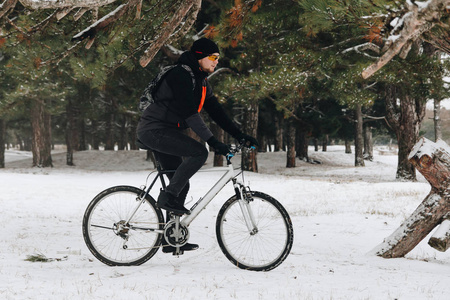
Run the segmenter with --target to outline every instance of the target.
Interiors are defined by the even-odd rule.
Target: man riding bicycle
[[[255,138],[241,132],[227,115],[218,100],[213,94],[212,89],[207,79],[208,74],[213,73],[218,63],[219,57],[219,47],[212,41],[204,37],[194,42],[190,50],[183,53],[176,66],[165,75],[154,94],[155,102],[145,110],[138,124],[137,134],[139,141],[152,150],[161,167],[166,170],[176,170],[170,177],[170,181],[165,190],[161,190],[157,203],[158,207],[177,214],[189,214],[189,210],[183,206],[189,189],[189,180],[204,164],[208,156],[208,151],[204,145],[184,134],[183,130],[190,127],[195,133],[219,154],[226,155],[230,151],[229,146],[217,140],[201,118],[200,112],[203,108],[218,125],[236,139],[246,141],[248,146],[259,145]],[[184,251],[197,249],[198,245],[188,243],[180,249]],[[171,247],[166,247],[162,250],[167,253],[172,251]]]

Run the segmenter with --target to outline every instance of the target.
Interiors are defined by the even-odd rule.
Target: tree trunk
[[[288,120],[287,129],[287,158],[286,167],[289,168],[294,168],[296,165],[296,160],[295,162],[296,156],[295,142],[296,134],[296,130],[294,121],[292,118]]]
[[[267,152],[268,145],[266,136],[262,134],[258,131],[258,135],[257,139],[259,143],[258,152],[263,152],[263,153]]]
[[[434,125],[435,141],[437,141],[440,139],[442,139],[441,121],[440,116],[440,100],[435,99],[434,102]]]
[[[224,142],[224,130],[214,123],[212,123],[210,127],[213,134],[217,139],[218,141],[223,142]],[[224,156],[219,154],[214,154],[213,165],[215,167],[223,166],[224,164]]]
[[[314,138],[313,143],[314,141],[314,151],[317,152],[319,151],[319,142],[318,138]]]
[[[91,139],[92,149],[95,150],[99,150],[100,148],[100,139],[99,137],[100,135],[98,122],[96,120],[92,120],[91,131]]]
[[[398,143],[398,162],[396,178],[400,180],[416,181],[416,176],[415,169],[411,162],[408,159],[408,155],[418,139],[420,126],[425,114],[425,103],[424,99],[414,99],[409,95],[404,92],[400,86],[388,85],[385,91],[386,93],[385,101],[386,107],[386,118],[390,126],[396,134]],[[401,99],[398,104],[397,99]]]
[[[275,118],[275,138],[274,151],[276,152],[283,151],[283,125],[284,121],[283,116],[282,114],[277,112]]]
[[[294,150],[297,154],[296,156],[301,160],[308,161],[309,161],[308,150],[309,140],[307,132],[302,131],[297,129],[296,146]]]
[[[130,140],[130,150],[139,150],[138,146],[136,144],[136,139],[137,139],[136,135],[137,125],[136,118],[131,117],[130,120],[130,130],[131,134],[129,138]]]
[[[111,111],[108,117],[107,115],[105,131],[105,150],[114,150],[114,125],[115,121],[114,119],[114,115]]]
[[[84,151],[87,150],[86,134],[85,121],[83,116],[81,115],[79,110],[76,111],[78,112],[77,125],[78,125],[76,129],[77,133],[77,135],[79,138],[78,144],[78,148],[76,150],[80,151]]]
[[[52,163],[51,150],[51,118],[50,114],[45,111],[45,106],[43,101],[37,100],[31,100],[30,108],[31,108],[30,118],[33,135],[32,140],[33,167],[53,167]]]
[[[258,103],[253,103],[248,106],[244,116],[244,125],[243,132],[250,135],[255,137],[257,136],[258,116]],[[257,151],[254,149],[250,149],[247,151],[242,151],[242,170],[249,171],[258,172],[257,159]]]
[[[345,146],[345,153],[347,154],[351,154],[352,152],[351,147],[351,143],[349,139],[345,138],[345,142],[344,140]]]
[[[41,165],[44,167],[53,167],[52,156],[51,158],[52,142],[51,120],[51,114],[46,111],[44,106],[43,117],[43,122],[44,120],[43,129],[43,133],[44,131],[42,145],[43,152],[41,158],[42,156],[42,161]]]
[[[329,137],[327,133],[323,138],[322,143],[322,152],[326,152],[327,150],[328,143],[329,141]]]
[[[391,258],[402,257],[408,253],[418,244],[438,225],[448,216],[450,209],[450,147],[442,141],[434,143],[424,138],[422,138],[414,147],[410,155],[410,161],[428,181],[432,187],[431,191],[410,217],[406,219],[400,227],[380,245],[374,249],[376,254],[385,258]]]
[[[67,149],[66,160],[66,164],[69,166],[74,166],[73,157],[74,147],[76,147],[75,134],[76,130],[73,129],[76,125],[73,106],[71,101],[69,98],[66,108],[66,116],[67,120],[66,127],[66,141]]]
[[[4,119],[0,119],[0,168],[5,168],[5,145],[6,127],[6,123]]]
[[[118,143],[118,150],[127,150],[128,148],[127,125],[127,117],[124,115],[122,115],[121,118],[120,131],[120,135]]]
[[[360,104],[356,104],[355,115],[355,165],[356,167],[361,166],[365,166],[364,162],[363,149],[363,126],[362,109]]]
[[[367,124],[365,124],[364,127],[364,150],[363,155],[364,153],[364,159],[366,159],[372,161],[373,161],[373,146],[372,131],[372,127]]]

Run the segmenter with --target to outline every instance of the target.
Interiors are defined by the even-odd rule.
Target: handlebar
[[[231,163],[231,158],[234,157],[235,154],[239,152],[245,147],[252,149],[257,149],[253,146],[249,146],[251,147],[245,146],[246,142],[245,140],[241,140],[238,144],[231,148],[228,154],[225,156],[227,161],[227,165],[230,165]]]

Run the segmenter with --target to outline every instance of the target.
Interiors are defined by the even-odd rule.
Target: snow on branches
[[[13,21],[8,19],[8,14],[13,11],[18,1],[29,10],[40,10],[51,9],[55,10],[54,14],[57,20],[63,18],[74,10],[73,17],[75,21],[79,20],[85,12],[92,11],[94,17],[91,25],[73,36],[72,40],[77,42],[77,46],[81,40],[87,39],[86,49],[89,49],[94,41],[96,34],[107,29],[129,12],[135,9],[136,13],[135,19],[143,22],[147,22],[146,27],[155,29],[157,30],[149,35],[154,37],[149,39],[142,37],[142,41],[137,48],[131,50],[132,54],[145,49],[139,63],[144,67],[151,61],[156,54],[164,45],[185,35],[193,25],[196,19],[201,6],[201,0],[187,0],[179,1],[177,0],[167,1],[168,6],[174,7],[174,13],[166,18],[168,19],[158,26],[152,25],[152,19],[145,21],[141,18],[142,8],[142,0],[133,0],[123,1],[109,12],[97,19],[99,8],[115,2],[117,0],[9,0],[5,0],[0,5],[0,19],[5,18],[7,22],[14,26]],[[68,53],[64,53],[59,57],[65,57]]]
[[[425,33],[429,32],[435,25],[443,25],[439,22],[444,15],[448,16],[448,9],[450,9],[450,0],[429,0],[425,2],[413,1],[407,0],[405,13],[393,24],[394,28],[390,33],[382,50],[384,54],[374,63],[365,69],[362,73],[362,77],[366,79],[371,76],[385,65],[397,55],[399,55],[402,59],[406,57],[413,43]]]

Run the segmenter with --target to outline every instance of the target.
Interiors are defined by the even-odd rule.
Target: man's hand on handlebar
[[[238,133],[240,134],[236,135],[236,139],[246,147],[250,148],[253,146],[258,147],[259,145],[257,139],[249,135],[242,133]]]
[[[230,151],[230,147],[227,145],[223,143],[218,141],[215,137],[211,137],[207,142],[209,146],[210,146],[215,149],[215,153],[220,154],[226,156]]]

